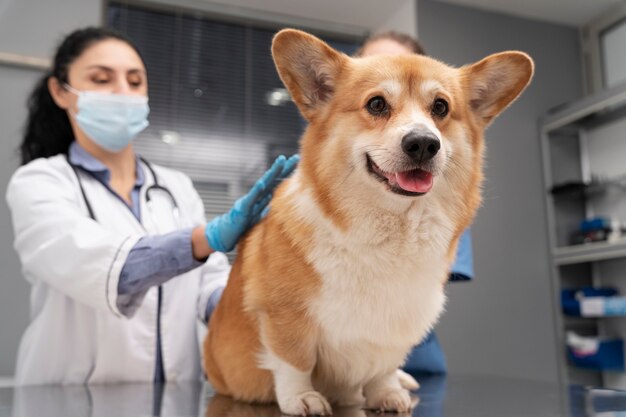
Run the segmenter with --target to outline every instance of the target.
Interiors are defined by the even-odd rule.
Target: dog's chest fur
[[[443,309],[445,298],[442,284],[447,273],[446,247],[444,242],[449,242],[444,219],[421,207],[414,207],[402,216],[377,212],[361,213],[367,220],[352,226],[348,232],[338,230],[328,219],[323,216],[308,193],[300,191],[297,198],[297,211],[315,230],[307,259],[312,264],[322,280],[321,291],[311,302],[309,310],[321,332],[319,350],[323,368],[342,376],[344,382],[358,383],[400,365],[411,347],[419,342],[433,326]]]

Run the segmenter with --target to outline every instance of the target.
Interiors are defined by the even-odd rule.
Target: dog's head
[[[523,52],[505,52],[492,55],[474,64],[455,69],[429,57],[414,55],[351,58],[334,50],[318,38],[297,30],[286,29],[274,37],[272,52],[280,76],[303,115],[310,123],[302,142],[302,170],[309,171],[307,177],[321,195],[331,189],[358,187],[359,191],[385,193],[383,199],[402,206],[420,197],[428,199],[431,194],[450,194],[449,187],[462,200],[476,200],[470,206],[478,206],[482,176],[483,132],[487,125],[518,96],[529,82],[533,72],[533,61]]]

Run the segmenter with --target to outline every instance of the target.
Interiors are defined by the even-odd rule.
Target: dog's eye
[[[383,97],[379,96],[375,96],[369,100],[366,107],[369,113],[376,116],[382,115],[388,111],[388,107],[387,103]]]
[[[434,115],[441,118],[445,117],[448,113],[449,109],[448,102],[445,100],[441,98],[437,98],[433,103],[431,111],[433,115]]]

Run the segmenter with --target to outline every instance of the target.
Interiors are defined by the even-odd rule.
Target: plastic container
[[[603,339],[577,336],[574,332],[568,332],[567,337],[567,355],[570,362],[574,365],[581,368],[603,371],[615,371],[619,372],[624,371],[624,344],[622,339]]]
[[[586,287],[577,289],[565,289],[561,291],[561,302],[563,313],[567,315],[579,317],[584,316],[588,317],[593,316],[605,316],[607,311],[602,305],[598,306],[594,305],[594,300],[589,303],[590,299],[594,299],[596,304],[605,300],[598,300],[598,298],[608,299],[613,297],[623,299],[625,315],[626,315],[626,298],[621,297],[617,297],[618,291],[613,288],[603,288]],[[582,308],[582,304],[587,304]],[[611,311],[617,311],[617,308]],[[613,315],[620,315],[618,314],[610,314]]]

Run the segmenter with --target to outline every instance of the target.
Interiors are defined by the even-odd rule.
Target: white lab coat
[[[6,198],[11,211],[15,235],[14,245],[22,264],[24,277],[31,283],[31,322],[22,338],[19,348],[15,380],[17,384],[78,383],[93,383],[139,381],[152,381],[154,377],[156,348],[157,287],[150,288],[132,317],[125,317],[116,305],[119,276],[130,250],[141,237],[147,234],[163,234],[180,228],[204,224],[205,220],[202,201],[185,174],[154,165],[159,183],[169,189],[177,201],[180,211],[180,221],[176,224],[170,199],[162,191],[151,192],[153,211],[146,207],[145,190],[154,180],[145,166],[146,181],[140,192],[141,224],[135,218],[129,208],[92,177],[79,170],[83,186],[98,222],[90,219],[74,172],[64,157],[60,155],[45,159],[38,159],[18,169],[9,183]],[[161,337],[164,371],[168,381],[196,379],[201,377],[199,317],[203,317],[208,297],[214,288],[225,284],[230,268],[224,254],[214,253],[203,266],[170,280],[162,286]]]

